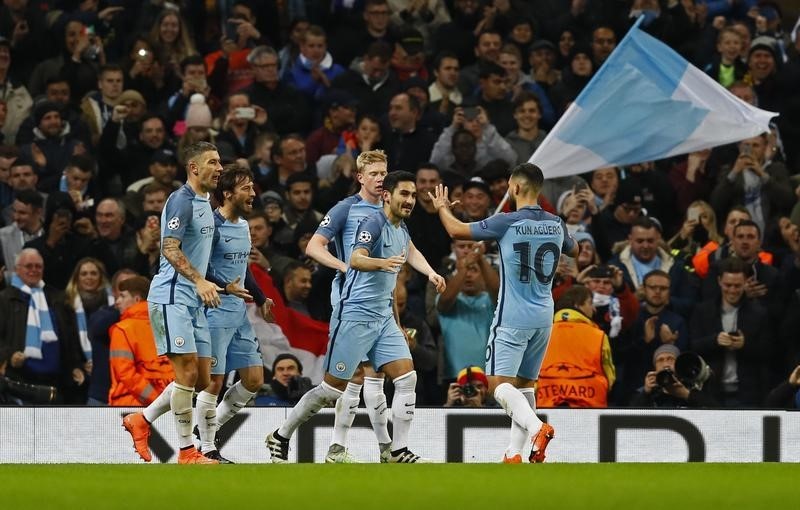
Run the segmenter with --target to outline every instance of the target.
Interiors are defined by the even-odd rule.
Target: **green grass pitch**
[[[569,464],[517,465],[465,464],[406,465],[343,465],[301,464],[280,466],[268,465],[193,466],[161,465],[0,465],[0,485],[3,489],[2,507],[11,510],[34,509],[119,509],[152,510],[258,508],[379,510],[396,509],[420,510],[479,509],[489,510],[544,509],[642,509],[651,510],[796,508],[800,468],[795,464]]]

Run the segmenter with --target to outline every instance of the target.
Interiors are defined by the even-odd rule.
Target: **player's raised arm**
[[[409,241],[409,247],[408,262],[414,269],[423,274],[427,275],[428,279],[435,287],[437,292],[441,294],[446,289],[446,282],[442,276],[435,272],[423,255],[415,246],[413,242]]]
[[[218,294],[222,289],[215,284],[206,280],[191,264],[181,248],[181,241],[173,237],[165,237],[162,243],[162,254],[179,274],[195,284],[197,294],[206,306],[215,307],[220,305],[220,299]]]
[[[464,240],[469,240],[473,239],[469,224],[462,222],[455,217],[450,209],[452,205],[448,196],[448,188],[440,183],[434,188],[434,194],[428,193],[445,229],[453,239]]]

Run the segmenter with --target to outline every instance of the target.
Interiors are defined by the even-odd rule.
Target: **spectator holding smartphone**
[[[718,282],[720,296],[708,300],[695,307],[690,324],[690,345],[692,350],[704,358],[716,375],[720,385],[712,390],[715,398],[725,407],[756,407],[761,405],[765,392],[765,361],[769,343],[770,331],[766,310],[757,302],[747,297],[745,292],[747,280],[745,262],[737,258],[730,258],[720,262]]]

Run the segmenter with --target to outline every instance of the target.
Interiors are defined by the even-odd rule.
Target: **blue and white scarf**
[[[86,360],[91,362],[92,358],[92,350],[91,343],[88,337],[88,329],[86,316],[80,293],[77,293],[73,302],[73,308],[76,315],[80,344]],[[111,294],[110,289],[106,289],[107,303],[110,307],[114,305],[114,300]]]
[[[54,330],[45,295],[43,290],[44,282],[40,281],[38,285],[32,288],[22,282],[18,275],[13,274],[11,285],[30,296],[26,326],[25,348],[24,353],[26,357],[34,359],[43,359],[41,346],[43,342],[53,342],[58,340]]]

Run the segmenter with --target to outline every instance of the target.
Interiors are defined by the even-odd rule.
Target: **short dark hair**
[[[381,62],[388,62],[392,57],[394,49],[390,44],[385,41],[380,40],[374,42],[368,46],[364,56],[368,59],[371,59],[376,57],[380,58]]]
[[[315,179],[310,175],[304,172],[299,172],[291,175],[287,178],[285,184],[285,188],[288,193],[292,185],[299,183],[310,183],[313,192],[316,183]]]
[[[308,266],[298,261],[294,260],[294,261],[288,263],[283,271],[283,283],[284,283],[293,276],[296,271],[301,270],[310,270]]]
[[[68,79],[62,75],[59,74],[48,78],[45,82],[45,92],[49,86],[53,84],[60,83],[67,83],[71,90],[71,86]]]
[[[14,159],[19,157],[20,153],[19,148],[15,145],[2,144],[4,145],[0,145],[0,157],[8,159]]]
[[[277,156],[283,156],[282,145],[285,141],[294,140],[300,141],[304,144],[306,143],[304,137],[297,133],[289,133],[282,137],[277,140],[273,145],[271,152],[273,159]]]
[[[74,167],[79,169],[84,172],[88,172],[93,173],[95,168],[95,162],[92,157],[87,155],[78,154],[70,157],[68,161],[67,168]]]
[[[504,68],[495,62],[487,61],[483,61],[479,63],[479,79],[486,79],[493,75],[504,77],[506,76],[506,72]]]
[[[193,159],[206,152],[213,151],[217,151],[217,147],[211,143],[203,141],[199,141],[190,144],[184,147],[181,152],[181,160],[188,164]]]
[[[523,163],[518,165],[511,170],[511,178],[521,178],[527,180],[537,191],[541,189],[544,181],[543,172],[538,166],[532,163]]]
[[[718,269],[718,273],[720,277],[725,273],[730,273],[734,274],[739,273],[746,275],[750,272],[747,264],[742,260],[737,257],[730,257],[722,260],[719,264]]]
[[[187,66],[192,65],[202,65],[205,69],[205,59],[200,55],[190,55],[181,60],[180,64],[180,68],[181,74],[185,73]]]
[[[734,238],[737,230],[741,227],[754,227],[757,231],[759,238],[761,235],[761,230],[758,224],[754,221],[747,219],[749,220],[742,220],[737,223],[734,227],[733,232]]]
[[[26,189],[15,192],[15,200],[30,206],[34,209],[42,209],[44,202],[44,200],[40,193],[32,189]]]
[[[384,179],[382,189],[392,194],[400,182],[411,182],[416,184],[416,178],[414,174],[406,171],[396,171],[388,174]]]
[[[526,102],[532,101],[536,103],[541,115],[542,111],[541,100],[537,94],[531,91],[523,90],[516,98],[513,102],[513,107],[514,111],[524,106]]]
[[[486,28],[488,29],[483,29],[477,36],[475,39],[475,47],[477,47],[479,43],[481,38],[485,35],[496,35],[501,38],[501,42],[502,40],[502,36],[501,32],[493,28]]]
[[[120,291],[128,291],[130,294],[138,296],[145,300],[148,296],[150,282],[146,277],[137,275],[131,278],[126,279],[119,283],[118,287]]]
[[[254,219],[258,219],[259,218],[263,219],[268,226],[271,226],[269,219],[265,211],[257,209],[253,209],[253,210],[246,218],[248,222]]]
[[[415,174],[419,173],[420,170],[431,170],[436,171],[441,178],[442,172],[438,165],[432,162],[424,162],[419,164],[418,164],[415,170]]]
[[[646,216],[640,216],[635,219],[631,226],[631,230],[632,228],[637,227],[648,230],[653,229],[660,231],[659,225],[655,223],[652,219]]]
[[[146,122],[147,122],[154,119],[158,119],[166,129],[166,122],[164,118],[160,115],[153,113],[148,113],[144,115],[144,117],[140,120],[139,124],[142,125]]]
[[[403,95],[407,97],[409,108],[410,110],[420,112],[422,111],[422,106],[420,102],[417,97],[407,92],[400,92],[393,97],[395,97],[399,95]]]
[[[658,269],[648,272],[644,277],[642,283],[646,284],[649,279],[655,277],[662,277],[667,279],[671,281],[671,278],[668,272]]]
[[[299,372],[302,374],[303,370],[302,364],[298,358],[294,355],[290,353],[282,353],[277,356],[273,362],[272,369],[273,375],[276,367],[279,362],[284,360],[289,359],[293,361],[297,364]]]
[[[98,78],[103,76],[105,73],[112,72],[118,72],[124,75],[124,71],[122,67],[116,64],[105,64],[100,67],[97,74]]]
[[[223,205],[225,201],[224,196],[224,191],[233,192],[236,186],[248,180],[254,181],[253,173],[247,168],[237,164],[233,163],[224,166],[221,174],[219,178],[218,185],[215,191],[215,196],[219,204]]]
[[[592,298],[592,291],[586,287],[581,285],[573,285],[559,298],[554,310],[561,310],[566,308],[577,309],[579,305],[583,304],[588,300]]]
[[[435,58],[433,62],[433,69],[438,70],[442,64],[444,59],[452,59],[459,60],[457,54],[449,50],[443,50],[438,53]]]
[[[167,197],[174,190],[157,181],[153,181],[142,187],[141,192],[142,197],[151,194],[158,192],[163,192]]]

